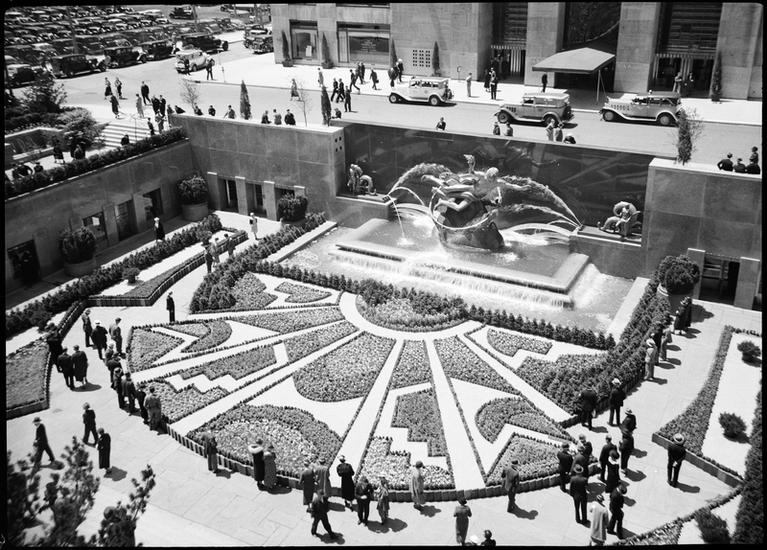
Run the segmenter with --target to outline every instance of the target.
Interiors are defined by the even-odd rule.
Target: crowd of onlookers
[[[734,164],[732,160],[733,154],[729,153],[721,160],[717,163],[717,167],[721,170],[739,173],[756,174],[760,174],[758,147],[754,146],[751,151],[751,154],[749,158],[749,164],[745,165],[742,158],[739,157]]]

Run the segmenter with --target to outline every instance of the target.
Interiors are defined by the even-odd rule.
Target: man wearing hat
[[[114,341],[117,352],[118,355],[123,356],[122,347],[122,343],[123,341],[121,328],[119,325],[121,318],[118,317],[113,324],[109,327],[109,333],[113,341]]]
[[[621,387],[621,381],[617,378],[612,379],[612,388],[609,397],[609,418],[608,425],[620,425],[620,410],[624,402],[626,395],[624,391]],[[615,414],[615,424],[613,424],[613,417]]]
[[[515,500],[516,494],[520,481],[518,466],[519,462],[517,458],[512,459],[511,466],[504,469],[501,476],[503,479],[503,489],[508,493],[508,501],[507,512],[511,514],[516,507]]]
[[[35,454],[33,472],[36,472],[39,468],[43,452],[46,452],[49,458],[51,463],[55,463],[55,458],[48,442],[46,430],[39,417],[34,417],[33,422],[36,428],[36,434],[34,442]]]
[[[62,373],[66,384],[71,390],[74,390],[74,365],[72,357],[68,352],[66,347],[62,347],[62,352],[56,359],[57,370]]]
[[[326,499],[330,497],[332,488],[330,482],[329,469],[324,458],[320,457],[318,461],[318,465],[314,468],[316,480],[316,490],[325,492]]]
[[[627,408],[625,412],[626,415],[623,421],[620,425],[621,432],[629,432],[632,436],[637,426],[636,418],[631,408]]]
[[[576,521],[578,523],[584,523],[587,519],[586,513],[587,501],[587,478],[583,475],[584,469],[579,463],[574,466],[574,475],[571,477],[569,490],[574,502]]]
[[[560,488],[562,492],[567,492],[565,485],[567,484],[569,475],[573,464],[573,457],[569,450],[569,442],[562,442],[562,449],[557,454],[557,456],[559,463],[558,471],[560,480]]]
[[[621,471],[625,476],[627,472],[628,461],[634,449],[634,438],[630,431],[624,431],[622,434],[622,438],[619,443],[620,459]]]
[[[314,495],[315,487],[314,471],[311,467],[309,460],[304,460],[304,468],[300,476],[300,481],[303,493],[303,502],[306,507],[307,505],[307,512],[311,513],[311,503]]]
[[[685,458],[686,452],[684,445],[685,437],[680,433],[678,433],[673,436],[673,441],[668,448],[668,456],[667,473],[669,485],[676,487],[677,485],[679,472],[682,462]]]
[[[609,458],[610,452],[614,450],[617,451],[617,446],[613,443],[610,435],[608,434],[605,438],[605,444],[602,448],[599,456],[600,470],[600,481],[605,482],[605,476],[607,465]]]
[[[86,402],[83,406],[84,412],[82,416],[83,420],[84,428],[83,442],[87,445],[88,444],[89,435],[93,434],[94,444],[97,443],[99,438],[97,433],[95,412],[90,407],[89,403]]]
[[[155,239],[165,241],[165,231],[162,223],[159,217],[154,217],[154,225]]]
[[[571,472],[571,477],[575,472],[577,466],[580,466],[582,470],[581,474],[582,473],[587,479],[589,474],[588,469],[588,459],[585,454],[585,450],[582,444],[578,444],[576,453],[574,457],[573,464],[573,468]]]
[[[590,533],[591,539],[591,544],[598,545],[605,545],[607,527],[609,516],[604,504],[604,496],[601,494],[597,494],[591,508],[591,529]]]
[[[107,330],[101,325],[100,321],[96,320],[94,329],[91,336],[92,341],[98,352],[99,358],[103,360],[103,352],[107,346]]]
[[[255,443],[248,446],[248,452],[252,455],[253,463],[253,474],[259,489],[263,488],[263,483],[265,476],[265,471],[264,454],[263,441],[259,437]]]
[[[172,291],[170,291],[167,296],[166,301],[166,308],[169,314],[169,322],[174,324],[175,320],[175,304],[174,300],[172,296]]]
[[[83,329],[85,336],[85,347],[90,347],[91,345],[90,341],[93,328],[90,317],[91,309],[86,309],[82,316]]]
[[[615,528],[617,522],[617,534],[618,538],[623,539],[623,534],[622,523],[624,516],[623,508],[625,499],[624,497],[627,491],[625,486],[615,487],[610,494],[610,502],[609,506],[611,515],[607,530],[608,533],[612,534],[616,534]]]
[[[579,440],[579,446],[583,446],[583,454],[586,459],[588,465],[593,454],[593,447],[591,443],[586,438],[585,434],[579,434],[578,438]],[[588,477],[588,471],[587,474]]]
[[[593,412],[596,407],[598,398],[595,390],[592,385],[590,385],[581,391],[578,398],[580,415],[580,421],[582,426],[587,426],[591,431],[592,427],[592,422]]]

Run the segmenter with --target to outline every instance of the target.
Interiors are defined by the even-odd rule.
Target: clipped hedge
[[[745,544],[762,545],[764,541],[763,532],[764,510],[763,485],[763,453],[762,430],[762,393],[760,389],[757,399],[757,403],[750,438],[751,447],[746,458],[746,466],[741,500],[736,515],[732,542],[736,544]]]
[[[32,174],[15,180],[11,188],[6,187],[5,200],[31,191],[47,187],[55,183],[99,169],[142,154],[157,148],[186,139],[185,129],[178,127],[174,127],[163,133],[148,137],[139,141],[84,158],[59,165],[36,174]]]

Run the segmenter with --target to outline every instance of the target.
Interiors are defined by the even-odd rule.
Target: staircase
[[[149,130],[145,119],[137,118],[127,118],[110,122],[101,132],[100,137],[103,141],[105,147],[114,148],[121,146],[121,140],[124,135],[128,134],[131,144],[150,136]]]

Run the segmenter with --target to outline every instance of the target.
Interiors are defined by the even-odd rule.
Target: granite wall
[[[661,2],[622,2],[619,29],[614,84],[615,91],[638,92],[647,90],[656,52],[657,32],[661,10]]]

